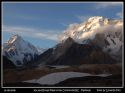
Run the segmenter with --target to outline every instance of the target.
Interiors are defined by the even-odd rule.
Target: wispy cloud
[[[122,12],[118,12],[117,14],[116,12],[116,16],[120,18],[123,18],[123,13]]]
[[[96,9],[105,8],[114,7],[118,6],[122,6],[123,3],[121,2],[105,2],[101,3],[97,3],[95,7]]]
[[[39,33],[35,33],[35,37],[37,38],[46,39],[57,41],[58,41],[58,37],[60,35],[56,33],[52,33],[46,32],[48,33],[43,33],[39,32],[41,33],[37,32]]]
[[[75,16],[82,22],[83,22],[87,20],[87,19],[91,17],[90,15],[86,15],[82,16]]]
[[[32,38],[47,39],[57,41],[58,41],[58,36],[60,31],[54,30],[44,30],[31,28],[21,27],[7,26],[3,26],[2,29],[2,31],[13,34],[18,34],[24,36],[32,37]]]
[[[62,26],[67,27],[70,25],[67,23],[60,23]]]
[[[78,21],[83,22],[87,20],[91,17],[93,16],[87,15],[74,15],[74,16]],[[77,22],[72,23],[74,22],[67,22],[65,23],[59,23],[66,28],[67,28],[72,25],[77,24]]]

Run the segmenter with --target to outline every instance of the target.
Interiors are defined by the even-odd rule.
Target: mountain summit
[[[18,35],[14,35],[6,42],[11,44],[15,42],[21,41],[22,37],[17,34]]]
[[[76,24],[70,25],[68,29],[60,36],[60,43],[59,43],[53,48],[49,49],[42,54],[40,56],[38,63],[49,65],[72,65],[91,64],[111,64],[115,63],[122,62],[122,46],[123,42],[122,37],[122,31],[123,21],[119,20],[110,19],[98,16],[97,16],[89,18],[86,22],[80,24]]]
[[[121,20],[110,19],[99,16],[93,16],[95,17],[91,17],[86,21],[80,24],[73,24],[69,25],[69,26],[60,37],[60,41],[62,41],[68,38],[69,37],[73,38],[74,40],[80,43],[84,43],[81,41],[88,39],[92,39],[94,38],[96,34],[101,33],[105,33],[105,34],[118,31],[122,31],[123,21]]]
[[[122,53],[121,51],[123,43],[122,35],[123,33],[123,21],[121,20],[111,19],[105,18],[101,16],[95,16],[88,19],[88,20],[80,24],[73,24],[68,27],[60,37],[60,41],[63,42],[69,37],[73,39],[76,42],[82,44],[93,44],[98,46],[102,48],[103,50],[104,51],[110,53],[112,57],[117,58],[123,54],[120,53]]]
[[[7,42],[3,44],[2,50],[3,50],[2,52],[4,56],[5,56],[10,60],[17,66],[21,66],[27,62],[33,60],[38,54],[37,48],[30,43],[24,40],[23,39],[22,37],[18,35],[15,35],[11,37]]]
[[[28,42],[24,40],[23,39],[21,36],[17,35],[12,36],[7,42],[3,44],[3,56],[5,56],[17,66],[21,66],[30,62],[31,61],[36,62],[32,64],[35,65],[39,65],[37,64],[44,65],[71,65],[90,64],[102,64],[122,62],[122,49],[123,41],[122,37],[123,31],[123,21],[121,20],[110,19],[99,16],[95,16],[88,19],[88,20],[80,24],[74,24],[70,25],[68,29],[66,29],[64,33],[60,36],[60,42],[54,47],[47,50],[43,52],[37,50],[41,50],[44,51],[42,49],[38,49],[34,46]],[[33,60],[36,59],[35,61]]]

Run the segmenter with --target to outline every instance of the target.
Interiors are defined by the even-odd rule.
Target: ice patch
[[[87,73],[75,72],[59,72],[55,73],[52,73],[44,76],[38,79],[28,80],[23,82],[36,83],[38,83],[42,85],[53,85],[61,82],[62,81],[63,81],[70,78],[79,77],[92,76],[96,76],[105,77],[110,75],[112,74],[103,74],[95,75]]]

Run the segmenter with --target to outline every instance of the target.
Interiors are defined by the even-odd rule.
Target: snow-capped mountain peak
[[[80,24],[71,24],[68,29],[65,30],[63,35],[61,36],[60,37],[61,41],[67,39],[69,37],[70,37],[77,41],[77,42],[81,39],[85,37],[83,33],[91,31],[100,27],[101,26],[102,26],[108,23],[108,19],[106,18],[104,18],[100,16],[94,16],[96,17],[92,17],[87,20],[87,21]]]
[[[117,29],[121,26],[123,26],[123,21],[121,20],[115,20],[106,18],[99,16],[93,16],[95,17],[91,17],[86,21],[80,24],[72,24],[65,30],[63,35],[60,36],[60,41],[62,41],[68,38],[69,37],[73,38],[73,39],[78,42],[80,41],[81,43],[81,40],[89,38],[93,39],[93,37],[94,37],[96,33],[103,32],[104,32],[105,29],[109,30],[110,28]]]
[[[89,43],[90,41],[95,43],[99,46],[105,51],[110,51],[111,54],[120,54],[117,52],[121,49],[123,41],[122,41],[123,25],[123,21],[121,20],[115,19],[111,19],[105,18],[101,16],[93,16],[95,17],[91,17],[86,21],[80,24],[73,24],[68,27],[60,37],[60,41],[63,42],[69,38],[67,37],[70,37],[75,41],[78,43],[83,44]]]
[[[38,51],[38,53],[39,55],[46,51],[47,49],[39,47],[36,47]]]
[[[10,38],[6,43],[4,43],[2,48],[3,52],[2,50],[3,55],[8,57],[8,59],[9,59],[13,62],[15,62],[13,63],[17,66],[20,66],[24,64],[26,64],[24,63],[32,60],[38,55],[38,51],[37,48],[30,43],[24,40],[21,36],[17,35],[15,35],[11,37]]]
[[[18,35],[15,35],[11,37],[7,42],[8,43],[13,43],[18,40],[21,40],[22,38],[22,37]]]
[[[93,16],[95,17],[91,17],[87,20],[90,22],[91,21],[103,21],[105,18],[101,16]]]

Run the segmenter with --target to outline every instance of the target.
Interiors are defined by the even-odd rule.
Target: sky
[[[6,42],[10,37],[16,34],[20,35],[25,40],[29,42],[38,47],[45,48],[49,48],[55,46],[59,41],[58,37],[61,34],[67,29],[70,24],[79,23],[81,23],[85,21],[90,17],[95,16],[102,16],[108,18],[119,19],[123,18],[123,12],[122,7],[123,9],[123,4],[120,2],[100,2],[102,3],[94,2],[79,2],[75,3],[71,2],[68,3],[64,2],[58,3],[60,2],[53,3],[55,2],[44,2],[46,3],[40,2],[15,2],[2,2],[2,43]]]

